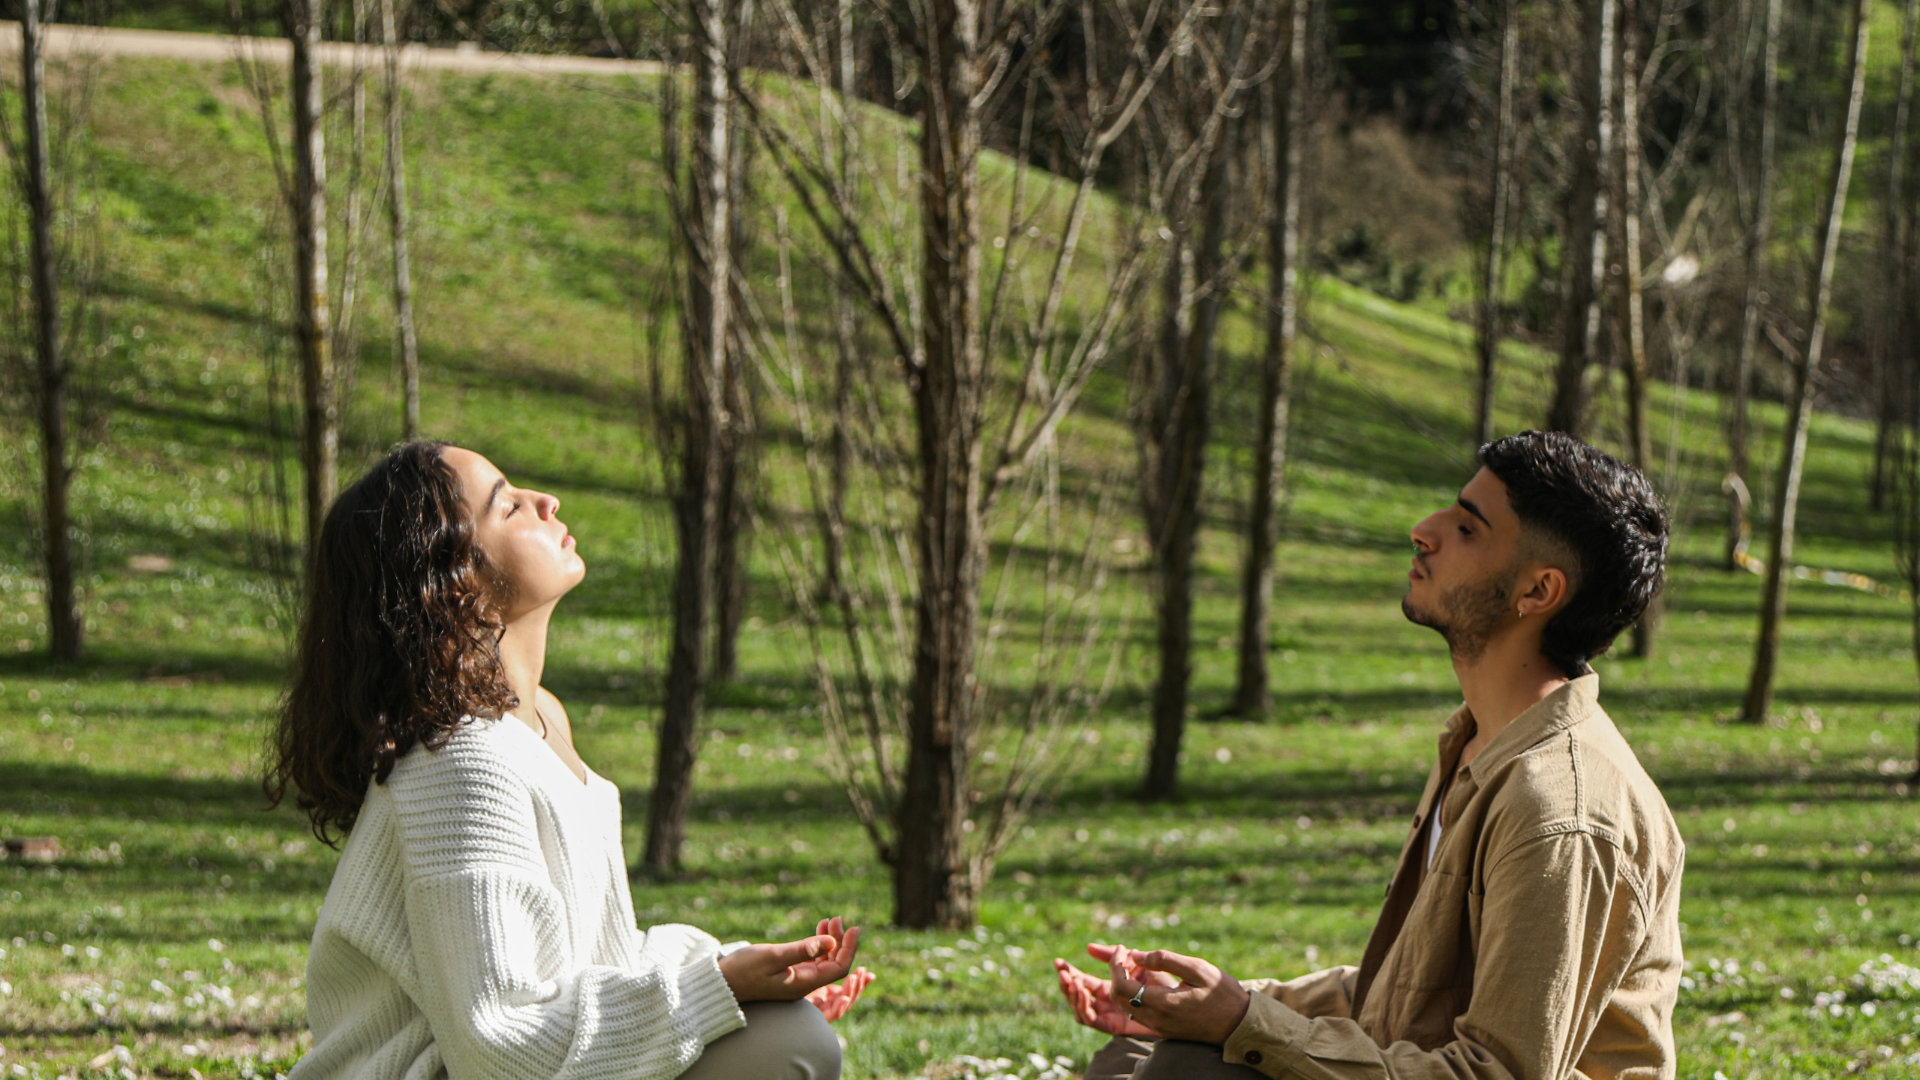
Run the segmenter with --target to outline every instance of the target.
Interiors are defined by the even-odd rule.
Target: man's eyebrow
[[[1459,505],[1484,523],[1488,528],[1492,527],[1491,523],[1473,501],[1462,496],[1457,499]]]
[[[504,476],[496,480],[490,492],[489,497],[483,509],[483,514],[489,511],[498,495],[507,482]]]

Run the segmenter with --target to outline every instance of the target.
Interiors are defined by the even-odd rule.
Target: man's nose
[[[1433,518],[1431,516],[1416,524],[1410,531],[1410,537],[1417,549],[1423,553],[1432,551],[1435,546],[1427,534],[1431,531]]]

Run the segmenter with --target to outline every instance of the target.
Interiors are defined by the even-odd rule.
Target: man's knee
[[[1134,1069],[1131,1080],[1265,1080],[1264,1074],[1246,1066],[1225,1061],[1220,1046],[1172,1039],[1154,1042],[1151,1053]]]
[[[805,1001],[790,1002],[754,1002],[741,1006],[747,1026],[709,1044],[701,1058],[683,1074],[681,1080],[838,1080],[841,1069],[840,1041],[817,1007]]]

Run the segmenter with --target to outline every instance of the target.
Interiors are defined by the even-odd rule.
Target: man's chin
[[[1410,594],[1402,598],[1401,606],[1404,617],[1413,624],[1435,629],[1441,629],[1438,621],[1429,614],[1417,608]]]

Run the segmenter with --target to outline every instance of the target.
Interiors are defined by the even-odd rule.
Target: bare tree
[[[1820,376],[1831,291],[1864,94],[1867,48],[1869,37],[1869,0],[1852,0],[1852,23],[1854,30],[1848,64],[1848,91],[1844,121],[1836,131],[1831,186],[1820,211],[1815,269],[1809,295],[1809,328],[1804,351],[1797,349],[1769,325],[1768,332],[1790,362],[1792,379],[1782,459],[1772,505],[1773,530],[1767,562],[1758,639],[1741,718],[1754,724],[1764,721],[1770,709],[1781,627],[1786,613],[1786,569],[1792,554],[1799,489],[1803,473],[1816,381]]]
[[[1623,337],[1622,357],[1627,386],[1629,456],[1632,464],[1651,478],[1653,465],[1648,406],[1648,367],[1644,307],[1641,239],[1642,135],[1640,126],[1641,62],[1641,20],[1639,0],[1617,0],[1620,29],[1616,36],[1619,109],[1618,156],[1613,199],[1617,209],[1613,229],[1620,280],[1615,290],[1617,313],[1616,331]],[[1657,596],[1633,627],[1631,652],[1642,659],[1651,655],[1661,602]]]
[[[1569,185],[1564,214],[1559,360],[1556,367],[1554,394],[1545,423],[1548,428],[1579,435],[1584,431],[1589,372],[1597,352],[1606,279],[1604,234],[1608,216],[1613,133],[1612,93],[1615,60],[1616,0],[1582,0],[1577,46],[1580,62],[1574,96],[1580,114],[1568,154]]]
[[[836,595],[841,586],[848,473],[852,449],[850,425],[856,360],[859,352],[857,306],[853,285],[842,272],[833,275],[835,354],[829,483],[826,516],[822,519],[823,587],[826,596]],[[831,120],[833,98],[825,79],[820,84],[822,147],[823,166],[837,172],[837,181],[850,210],[857,212],[860,180],[856,161],[859,145],[855,123],[849,115],[847,122],[836,125]],[[834,40],[836,45],[833,87],[843,108],[851,111],[856,107],[857,67],[852,0],[837,0]],[[854,242],[851,214],[842,229],[839,247],[850,250]]]
[[[687,0],[693,52],[691,157],[683,191],[678,166],[680,134],[667,126],[669,192],[678,248],[685,261],[681,324],[682,378],[680,410],[667,424],[677,447],[677,473],[672,499],[678,547],[672,597],[672,629],[643,864],[651,872],[665,874],[678,868],[692,786],[701,710],[709,676],[711,620],[714,606],[716,538],[724,523],[723,482],[729,442],[735,435],[727,404],[734,320],[734,156],[733,44],[752,8],[745,0]]]
[[[1889,447],[1888,476],[1893,516],[1896,564],[1904,584],[1910,619],[1910,645],[1916,665],[1920,669],[1920,412],[1908,398],[1907,407]],[[1902,351],[1894,355],[1906,378],[1920,377],[1920,365],[1915,365],[1912,352]],[[1920,785],[1920,722],[1916,722],[1916,769],[1908,778],[1908,784]],[[1908,313],[1906,325],[1915,325],[1912,296],[1900,298]]]
[[[1298,327],[1301,213],[1307,131],[1309,0],[1286,0],[1277,13],[1278,69],[1262,87],[1267,123],[1261,140],[1268,176],[1266,339],[1262,358],[1246,554],[1243,572],[1239,654],[1233,712],[1244,717],[1263,717],[1270,704],[1267,657],[1274,554],[1278,528],[1277,509],[1285,470],[1290,406],[1290,365]]]
[[[419,366],[412,298],[412,281],[408,242],[409,231],[400,61],[402,45],[394,9],[397,0],[380,0],[385,66],[383,106],[384,111],[389,218],[393,267],[392,277],[396,343],[403,379],[403,436],[409,440],[420,437]]]
[[[721,524],[715,537],[713,637],[709,682],[730,681],[736,673],[739,633],[746,617],[750,583],[749,560],[754,521],[753,502],[757,478],[756,405],[749,373],[748,344],[737,314],[747,306],[748,256],[753,247],[749,158],[752,147],[737,122],[729,123],[729,206],[733,217],[728,239],[734,251],[729,261],[735,296],[731,304],[736,314],[729,341],[724,399],[730,434],[721,447],[719,500]],[[730,70],[737,70],[744,61],[747,34],[735,33],[729,49]],[[741,3],[742,26],[751,21],[752,3]]]
[[[1173,64],[1143,132],[1151,174],[1175,171],[1186,160],[1191,178],[1175,186],[1163,212],[1171,235],[1160,269],[1162,294],[1153,341],[1139,350],[1136,371],[1135,430],[1141,458],[1141,501],[1154,575],[1158,675],[1152,699],[1153,738],[1140,794],[1146,800],[1165,800],[1176,792],[1191,680],[1193,579],[1203,508],[1205,454],[1212,430],[1212,392],[1216,332],[1222,300],[1231,288],[1241,258],[1227,252],[1238,133],[1237,85],[1248,73],[1249,5],[1223,6],[1217,30],[1210,19],[1196,25],[1196,37],[1209,37]]]
[[[1745,295],[1741,336],[1730,381],[1731,398],[1728,435],[1730,475],[1738,482],[1725,485],[1727,491],[1745,491],[1749,470],[1749,399],[1754,354],[1757,347],[1765,301],[1777,135],[1778,91],[1778,62],[1782,0],[1765,0],[1761,67],[1762,89],[1759,144],[1753,184],[1744,201],[1747,208],[1744,236]],[[1729,147],[1737,158],[1741,149],[1740,126],[1749,51],[1742,39],[1740,60],[1736,63],[1738,93],[1727,109]],[[1727,569],[1738,569],[1737,554],[1747,531],[1746,500],[1729,496],[1728,532],[1725,545]],[[1735,159],[1733,170],[1737,190],[1746,173],[1746,164]]]
[[[1886,190],[1882,198],[1881,288],[1877,297],[1877,315],[1870,330],[1869,349],[1876,394],[1876,433],[1870,490],[1870,507],[1876,511],[1883,509],[1891,480],[1889,458],[1912,391],[1900,354],[1914,347],[1902,332],[1911,284],[1904,231],[1912,225],[1905,220],[1908,154],[1915,71],[1916,14],[1920,0],[1909,0],[1904,4],[1900,73],[1888,149]]]
[[[336,485],[340,417],[329,313],[327,175],[324,127],[325,102],[318,58],[323,17],[323,0],[283,0],[282,19],[291,44],[291,94],[293,145],[293,174],[290,193],[295,244],[295,335],[299,346],[303,409],[302,451],[307,545],[311,553]]]
[[[1506,274],[1505,260],[1509,243],[1509,221],[1513,214],[1516,152],[1519,133],[1515,112],[1519,62],[1521,19],[1519,0],[1502,0],[1499,60],[1487,199],[1487,240],[1480,268],[1480,304],[1476,329],[1476,356],[1478,367],[1475,432],[1477,445],[1493,440],[1497,358],[1502,334],[1501,301]]]
[[[22,139],[16,140],[7,124],[7,151],[27,207],[32,334],[35,358],[31,386],[37,414],[42,474],[43,549],[50,657],[57,661],[79,660],[83,647],[84,627],[77,590],[70,491],[74,470],[68,426],[69,363],[63,353],[60,265],[50,147],[40,0],[21,0],[21,96],[24,119]]]
[[[848,790],[880,853],[893,868],[895,920],[906,927],[970,925],[999,846],[974,834],[972,760],[986,689],[978,680],[988,533],[1008,489],[1052,453],[1059,426],[1107,355],[1139,282],[1145,230],[1135,230],[1110,268],[1107,288],[1073,333],[1067,287],[1105,153],[1130,126],[1197,14],[1190,2],[1165,39],[1136,26],[1127,32],[1127,68],[1111,92],[1094,77],[1084,98],[1072,199],[1048,242],[1037,292],[1026,292],[1027,242],[1042,236],[1026,194],[1027,154],[1015,154],[1013,199],[990,287],[982,236],[980,164],[986,125],[1017,86],[1030,104],[1046,74],[1024,42],[1048,39],[1067,5],[929,0],[902,11],[878,9],[915,58],[914,83],[922,109],[917,173],[898,186],[918,213],[909,225],[902,197],[886,212],[858,214],[837,174],[767,105],[745,92],[752,120],[832,257],[882,329],[904,379],[912,431],[894,442],[914,503],[910,519],[911,600],[905,601],[897,636],[910,639],[899,715],[905,761],[892,761],[890,707],[875,694],[859,699],[875,738],[876,799]],[[827,65],[787,3],[777,2],[793,50],[816,83],[829,78]],[[1098,52],[1096,23],[1102,17],[1131,21],[1132,12],[1081,7],[1089,58]],[[884,178],[864,163],[865,186],[884,189]],[[869,617],[855,610],[845,617],[858,634]],[[993,362],[1005,355],[1018,369],[1003,373]],[[853,127],[842,104],[832,122]]]

